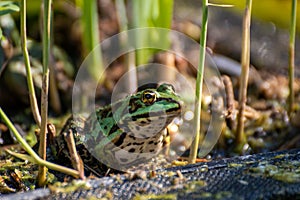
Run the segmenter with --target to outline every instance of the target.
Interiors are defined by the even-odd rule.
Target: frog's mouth
[[[143,114],[132,116],[131,117],[130,121],[137,121],[141,119],[145,119],[152,120],[158,118],[162,119],[169,118],[173,119],[174,118],[180,116],[181,112],[181,109],[173,109],[171,110],[165,111],[159,110],[161,111],[151,111]]]
[[[148,118],[157,117],[161,116],[162,117],[174,118],[180,115],[181,113],[183,102],[174,100],[170,98],[171,99],[157,99],[156,103],[155,104],[143,109],[144,112],[143,113],[135,112],[138,114],[132,114],[131,116],[131,120],[135,121],[139,119]]]

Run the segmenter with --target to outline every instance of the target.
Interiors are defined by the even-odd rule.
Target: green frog
[[[174,118],[180,116],[182,107],[182,101],[175,91],[172,85],[164,83],[154,88],[145,88],[114,103],[98,109],[86,119],[72,116],[67,122],[60,135],[53,140],[52,147],[52,152],[57,160],[64,163],[70,159],[70,155],[65,137],[66,133],[72,133],[77,152],[83,163],[85,171],[91,172],[96,175],[100,176],[106,173],[107,169],[112,168],[116,168],[119,170],[124,170],[133,165],[146,162],[160,152],[164,146],[166,138],[168,134],[166,127],[172,122]]]

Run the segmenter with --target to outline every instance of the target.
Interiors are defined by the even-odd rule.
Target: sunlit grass
[[[194,122],[195,127],[194,128],[194,133],[195,137],[190,148],[189,162],[191,163],[195,163],[197,157],[200,139],[201,137],[200,125],[201,113],[201,101],[202,97],[203,79],[204,70],[205,64],[206,44],[207,36],[208,14],[208,7],[211,6],[226,7],[230,7],[233,5],[219,4],[212,4],[207,1],[209,0],[203,0],[202,3],[202,23],[200,39],[200,43],[199,62],[197,73],[196,88],[195,97]]]
[[[92,0],[86,1],[82,0],[78,0],[77,2],[76,0],[77,5],[81,8],[82,12],[81,23],[82,27],[84,50],[84,57],[88,55],[88,54],[92,52],[91,57],[92,55],[91,63],[89,63],[88,68],[89,73],[92,78],[100,83],[104,80],[104,76],[103,75],[99,81],[99,75],[101,75],[104,70],[103,62],[102,57],[102,53],[100,48],[95,48],[100,43],[100,39],[99,24],[97,7],[97,0]]]
[[[202,3],[202,23],[200,41],[199,63],[197,72],[196,89],[195,98],[194,123],[195,127],[194,128],[194,133],[195,137],[191,146],[191,148],[189,158],[189,162],[191,163],[195,163],[197,156],[199,144],[200,136],[200,125],[201,105],[202,93],[203,83],[203,79],[205,60],[206,45],[207,35],[208,13],[208,0],[203,0]]]
[[[133,8],[132,19],[129,23],[129,28],[137,28],[154,27],[165,28],[170,29],[172,21],[173,13],[173,0],[156,0],[146,1],[136,0],[132,0]],[[136,46],[147,46],[147,44],[155,43],[159,43],[160,46],[164,49],[168,49],[170,46],[170,38],[165,38],[157,37],[154,30],[145,32],[138,34],[135,39],[138,45]],[[136,64],[138,65],[147,63],[150,57],[155,53],[160,50],[154,49],[156,50],[150,49],[136,50]]]
[[[295,44],[296,26],[297,7],[297,0],[292,0],[292,4],[291,19],[290,32],[289,51],[289,92],[290,90],[289,97],[289,107],[288,109],[290,117],[294,109],[294,77],[295,59]]]
[[[291,5],[290,5],[293,0],[261,0],[257,1],[254,1],[252,7],[252,16],[257,19],[266,21],[270,21],[274,23],[278,26],[283,28],[287,28],[289,27],[290,17],[290,13],[292,12]],[[246,0],[211,0],[212,2],[225,4],[230,4],[234,5],[233,9],[238,10],[243,10]],[[296,16],[296,17],[299,22],[300,19],[300,15]],[[297,9],[299,10],[300,4],[296,5]],[[300,26],[298,26],[296,31],[300,31]]]

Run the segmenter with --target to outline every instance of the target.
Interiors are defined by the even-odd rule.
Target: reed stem
[[[48,114],[48,98],[49,76],[49,61],[50,47],[51,25],[51,10],[52,0],[44,0],[43,3],[44,8],[43,11],[43,70],[42,81],[41,104],[41,124],[40,135],[39,152],[39,156],[44,160],[46,160],[46,141]],[[46,176],[47,168],[44,166],[39,166],[38,181],[38,185],[41,186],[45,185],[46,181]]]
[[[246,137],[244,133],[244,114],[246,105],[247,97],[247,89],[249,73],[250,57],[250,30],[251,18],[252,0],[247,0],[246,2],[246,6],[244,14],[243,23],[242,41],[242,45],[241,66],[242,66],[240,79],[239,98],[239,103],[237,121],[238,121],[236,135],[236,145],[237,149],[236,150],[241,153],[243,148],[246,143]]]
[[[196,161],[198,151],[200,136],[200,123],[201,107],[202,91],[203,79],[205,60],[206,44],[207,34],[208,12],[208,0],[203,0],[202,7],[202,25],[200,43],[199,63],[198,67],[196,85],[196,94],[194,115],[195,115],[194,121],[195,127],[194,133],[195,137],[191,146],[191,149],[189,157],[189,163],[195,163]]]

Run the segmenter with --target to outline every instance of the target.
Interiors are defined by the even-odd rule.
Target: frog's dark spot
[[[154,149],[150,149],[149,152],[154,152],[155,150]]]
[[[138,132],[140,129],[140,128],[141,127],[137,126],[135,127]]]
[[[112,117],[112,112],[110,110],[107,115],[107,117]]]
[[[143,142],[139,142],[141,143],[135,142],[134,141],[133,145],[143,145],[145,143]]]
[[[159,127],[166,126],[168,124],[159,123],[158,127],[159,125]]]
[[[120,161],[123,162],[127,162],[129,160],[125,158],[120,158]]]
[[[131,153],[135,152],[135,150],[136,149],[132,148],[131,149],[130,148],[128,152],[132,152]]]
[[[118,129],[120,128],[116,125],[114,125],[111,129],[108,135],[109,135],[117,131],[117,129]],[[123,132],[122,134],[124,134]],[[125,132],[125,134],[126,134],[126,133]]]
[[[123,142],[126,136],[126,134],[124,131],[119,137],[115,144],[116,146],[120,146]]]
[[[131,134],[129,134],[129,138],[134,139],[135,141],[136,138]]]
[[[98,120],[104,118],[102,117],[106,117],[108,113],[108,110],[106,109],[101,109],[97,114],[97,118]]]
[[[154,142],[154,145],[156,145],[160,142]]]
[[[131,121],[132,120],[133,121],[137,121],[137,118],[132,117]]]
[[[148,144],[153,144],[154,142],[153,141],[149,141]]]

